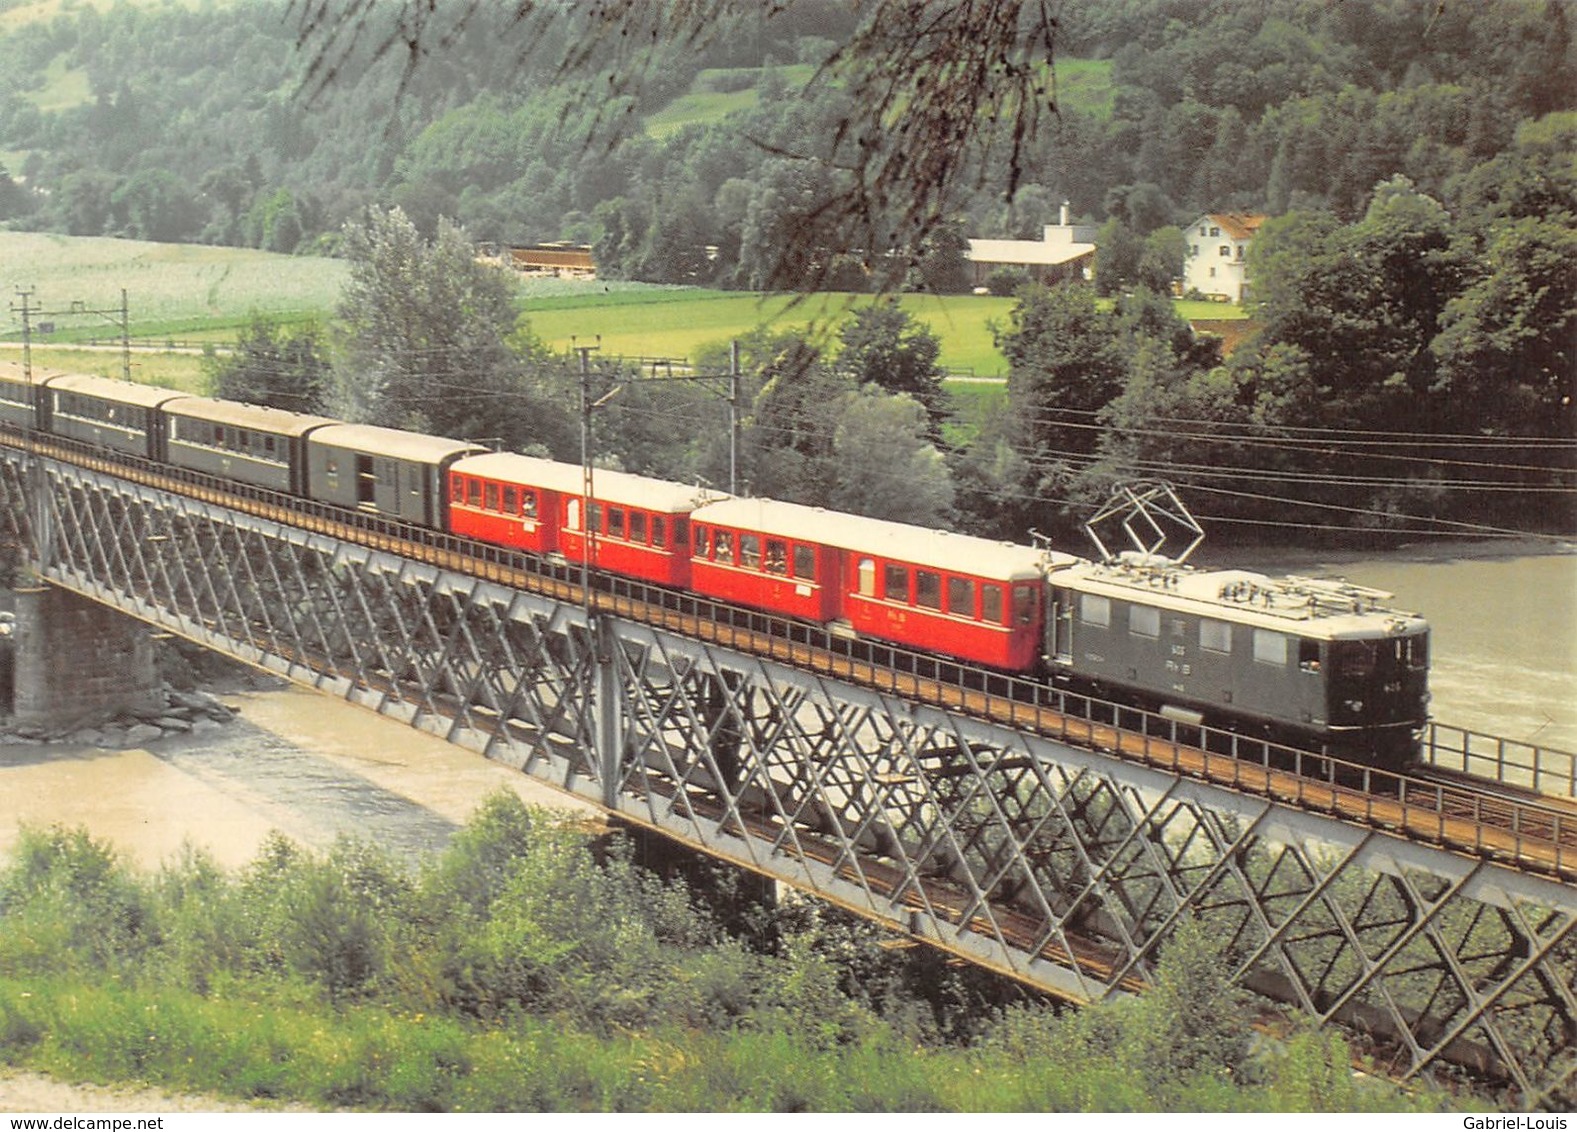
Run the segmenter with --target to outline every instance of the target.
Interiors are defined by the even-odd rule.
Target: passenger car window
[[[494,483],[485,484],[485,509],[492,511],[499,511],[500,501],[500,489],[498,484]]]
[[[750,568],[759,568],[761,560],[760,555],[760,537],[753,534],[741,534],[740,539],[740,555],[741,565]]]
[[[1013,611],[1015,625],[1026,626],[1032,624],[1034,619],[1035,603],[1035,588],[1027,585],[1018,585],[1013,587]]]
[[[915,604],[920,607],[936,610],[942,609],[942,583],[940,574],[929,571],[916,571]]]
[[[793,576],[798,579],[809,581],[814,581],[816,577],[816,557],[814,548],[805,546],[796,546],[794,550],[793,567]]]
[[[970,617],[975,616],[974,585],[970,579],[960,578],[949,578],[947,585],[947,612],[956,615]]]
[[[775,539],[767,539],[766,546],[765,569],[767,573],[779,576],[787,575],[788,569],[787,546],[783,540]]]
[[[908,569],[902,566],[887,564],[884,570],[884,595],[887,600],[907,603],[910,599]]]
[[[981,620],[991,623],[1000,624],[1003,620],[1003,595],[1001,586],[993,584],[981,584]]]
[[[867,597],[874,597],[876,593],[876,576],[874,559],[864,558],[858,562],[858,589],[860,594]]]
[[[536,519],[538,503],[535,491],[527,490],[522,493],[521,506],[521,512],[524,517]]]
[[[629,529],[629,537],[632,542],[643,544],[647,543],[647,530],[648,526],[646,513],[631,510],[628,517]]]
[[[716,529],[713,536],[713,549],[715,561],[733,563],[733,548],[731,532]]]
[[[625,511],[621,508],[609,507],[607,511],[608,528],[607,533],[612,537],[624,538],[625,534]]]

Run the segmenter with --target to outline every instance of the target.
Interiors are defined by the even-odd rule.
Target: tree
[[[951,403],[943,384],[946,374],[938,363],[941,342],[927,327],[916,323],[896,302],[887,301],[860,308],[840,329],[841,348],[834,363],[835,369],[861,387],[870,383],[889,393],[909,395],[924,408],[928,418],[927,433],[933,441],[939,439],[941,426],[951,412]]]
[[[535,443],[564,454],[572,427],[550,388],[559,367],[521,325],[515,302],[515,283],[505,269],[480,262],[462,230],[442,220],[432,241],[424,239],[401,210],[371,211],[363,223],[346,225],[344,242],[351,273],[337,310],[346,330],[346,354],[335,370],[331,402],[337,414],[349,420],[465,438],[495,438],[517,451]]]
[[[1018,485],[998,484],[987,492],[1005,501],[999,512],[1000,521],[1013,530],[1055,525],[1065,517],[1061,504],[1068,500],[1074,483],[1093,458],[1098,432],[1094,415],[1120,391],[1126,363],[1116,314],[1099,306],[1093,289],[1083,285],[1062,285],[1051,289],[1033,285],[1022,290],[1007,329],[997,332],[997,345],[1009,361],[1007,396],[1010,413],[1003,437],[1015,452],[1017,460],[992,459],[995,466],[1017,470],[1024,478]]]
[[[759,389],[743,428],[742,475],[752,494],[811,505],[826,505],[837,483],[833,444],[845,395],[855,391],[853,380],[826,364],[819,350],[801,335],[790,333],[745,342],[747,366],[758,374]]]
[[[929,438],[929,420],[923,406],[910,396],[884,394],[872,385],[842,397],[838,422],[831,442],[835,484],[828,502],[838,511],[941,528],[949,524],[954,494],[951,476],[941,453]]]
[[[322,329],[313,324],[291,331],[258,314],[241,334],[232,353],[205,357],[205,367],[211,392],[216,397],[275,407],[298,413],[320,413],[332,373]]]

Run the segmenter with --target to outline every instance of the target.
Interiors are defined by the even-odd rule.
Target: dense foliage
[[[604,269],[633,278],[752,287],[849,255],[846,283],[872,265],[868,245],[823,229],[821,206],[840,191],[850,90],[808,77],[856,27],[844,7],[803,0],[778,10],[746,4],[756,17],[726,34],[679,36],[618,60],[618,71],[561,67],[594,33],[590,16],[567,14],[532,28],[529,45],[505,5],[474,4],[465,24],[421,42],[421,60],[349,49],[328,67],[297,47],[297,21],[282,1],[191,11],[181,5],[86,6],[17,27],[0,40],[11,65],[0,78],[0,149],[17,155],[0,199],[0,219],[56,231],[244,244],[286,251],[331,241],[365,203],[399,204],[430,235],[445,215],[486,241],[595,240]],[[1282,0],[1256,5],[1189,0],[1070,0],[1059,10],[1053,72],[1041,80],[1057,111],[1008,149],[985,150],[977,168],[949,168],[935,210],[967,220],[933,236],[945,248],[964,236],[1036,235],[1066,198],[1076,215],[1114,219],[1138,238],[1211,209],[1326,209],[1345,222],[1362,217],[1375,184],[1399,173],[1439,200],[1451,182],[1501,155],[1521,124],[1572,106],[1577,75],[1566,4],[1545,0],[1451,2]],[[865,32],[849,50],[891,55],[896,44]],[[946,73],[962,64],[944,56],[913,62]]]
[[[193,851],[151,876],[135,872],[83,831],[26,830],[0,883],[0,1060],[66,1075],[332,1106],[405,1110],[910,1110],[1371,1110],[1439,1108],[1441,1096],[1405,1094],[1352,1074],[1348,1047],[1335,1034],[1295,1033],[1284,1043],[1256,1043],[1242,1026],[1243,1002],[1203,931],[1184,929],[1147,996],[1066,1016],[928,952],[881,949],[877,932],[810,904],[753,905],[712,877],[706,897],[733,917],[704,913],[687,885],[637,868],[617,843],[599,847],[504,793],[489,801],[442,855],[413,870],[351,841],[318,856],[276,836],[244,870],[230,875]]]
[[[1012,371],[1000,418],[952,424],[925,333],[894,312],[864,314],[851,333],[747,342],[736,483],[755,493],[1022,539],[1031,525],[1078,544],[1074,520],[1117,479],[1163,476],[1182,484],[1202,517],[1260,532],[1320,528],[1393,534],[1571,532],[1577,369],[1577,61],[1566,4],[1552,0],[1217,3],[1206,0],[1069,0],[1059,9],[1053,68],[1039,75],[1058,112],[998,145],[965,146],[921,204],[934,215],[911,246],[913,198],[849,224],[838,207],[893,139],[858,129],[861,85],[899,58],[943,76],[964,63],[942,48],[928,60],[882,28],[904,5],[749,4],[712,0],[689,6],[612,5],[595,11],[678,22],[608,55],[608,28],[575,6],[526,30],[504,5],[456,4],[467,20],[412,31],[416,55],[369,46],[403,42],[397,22],[314,55],[282,2],[215,11],[151,4],[73,10],[12,28],[2,43],[19,65],[0,75],[1,223],[52,230],[341,251],[362,266],[341,309],[346,344],[323,404],[330,411],[576,457],[577,375],[515,326],[501,283],[464,266],[466,240],[591,242],[604,276],[730,288],[959,289],[965,236],[1035,236],[1061,209],[1100,224],[1095,293],[1026,291],[999,341]],[[600,362],[594,458],[645,474],[728,484],[727,415],[716,387],[651,388]],[[1177,276],[1188,245],[1179,225],[1224,208],[1271,213],[1249,259],[1259,337],[1225,360],[1148,298]],[[407,3],[350,6],[372,21],[440,11]],[[726,35],[683,24],[709,12],[733,16]],[[1004,61],[1003,84],[1024,84],[1023,59]],[[817,71],[865,52],[867,69]],[[998,0],[979,9],[1006,18],[1023,6]]]

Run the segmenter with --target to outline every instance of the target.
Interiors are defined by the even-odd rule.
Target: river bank
[[[324,848],[342,834],[364,838],[410,860],[439,850],[485,798],[498,789],[512,790],[531,805],[592,815],[595,809],[506,767],[338,699],[280,681],[248,680],[215,689],[236,717],[219,728],[120,750],[80,745],[0,746],[0,856],[10,851],[22,826],[81,825],[143,867],[155,868],[188,845],[207,851],[224,868],[248,863],[272,830],[312,848]]]

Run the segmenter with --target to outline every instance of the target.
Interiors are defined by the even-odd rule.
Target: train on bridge
[[[765,499],[736,497],[627,473],[594,470],[590,492],[581,466],[484,449],[473,443],[341,421],[92,376],[30,371],[0,363],[0,427],[70,439],[100,449],[456,535],[828,628],[830,632],[1035,679],[1193,724],[1247,733],[1352,761],[1397,770],[1415,755],[1428,712],[1429,629],[1423,618],[1387,607],[1390,595],[1334,581],[1272,577],[1252,571],[1201,569],[1150,553],[1109,554],[1101,560]]]

